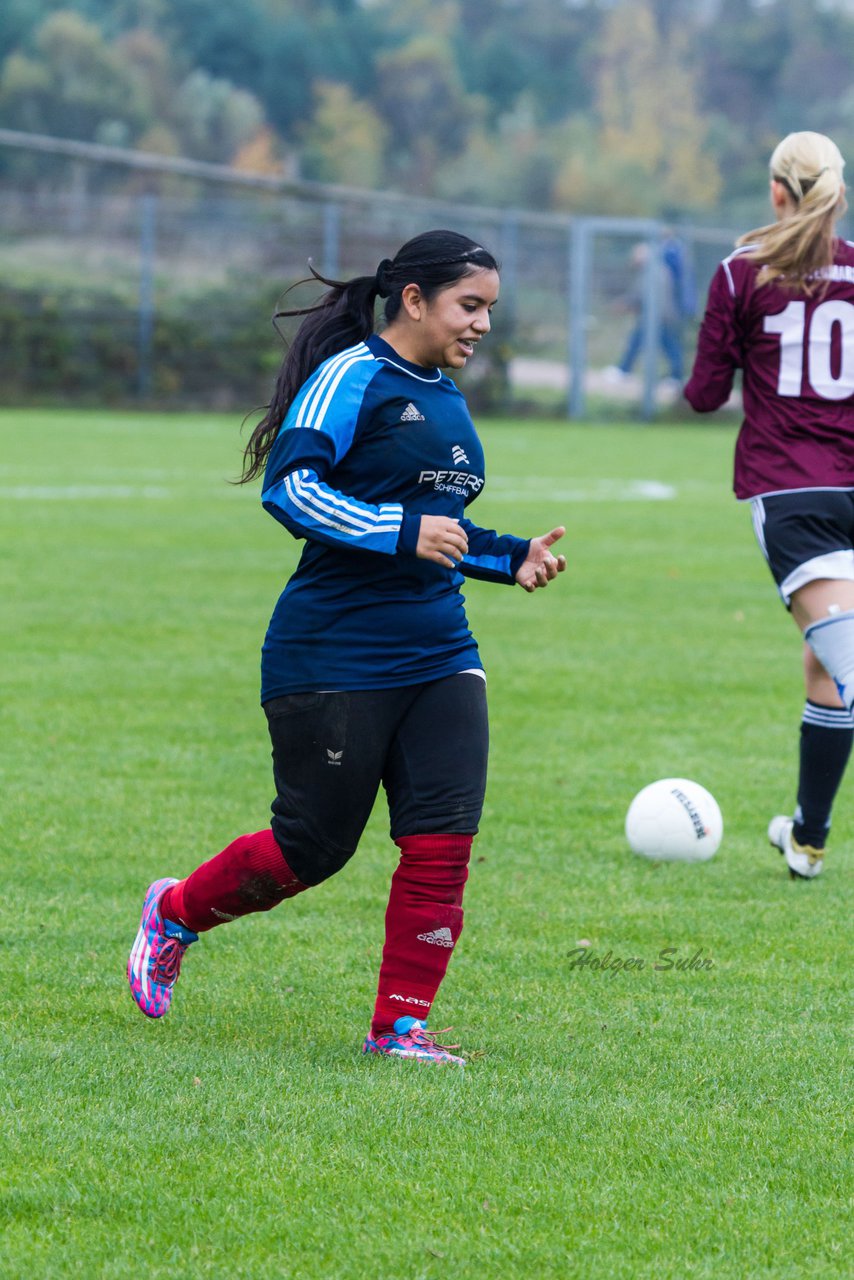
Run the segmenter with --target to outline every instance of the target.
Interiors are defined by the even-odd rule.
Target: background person
[[[811,131],[787,135],[770,158],[770,195],[776,221],[740,237],[737,250],[718,267],[711,284],[694,369],[684,393],[697,412],[713,411],[728,399],[736,367],[743,369],[744,419],[735,448],[735,495],[751,502],[755,532],[784,601],[805,637],[806,702],[800,733],[800,770],[794,818],[779,816],[771,820],[768,838],[783,854],[793,876],[812,878],[822,870],[833,802],[845,771],[854,735],[854,297],[854,246],[836,236],[836,222],[846,209],[842,156],[831,139]]]
[[[149,886],[127,973],[135,1001],[150,1018],[167,1013],[184,952],[200,933],[303,892],[339,871],[354,853],[382,783],[400,861],[392,878],[376,1007],[364,1051],[435,1062],[461,1062],[426,1029],[426,1020],[463,926],[462,896],[484,799],[488,741],[485,677],[459,589],[465,575],[536,590],[566,567],[551,549],[563,527],[529,541],[477,527],[463,513],[484,487],[484,454],[462,395],[441,368],[462,369],[488,331],[499,288],[498,263],[483,247],[451,231],[431,231],[408,242],[372,276],[332,283],[316,308],[280,314],[305,316],[283,363],[271,405],[248,442],[243,480],[264,473],[262,505],[296,537],[306,541],[300,561],[274,609],[262,651],[262,699],[272,741],[275,796],[271,828],[240,837],[181,881],[160,878]],[[386,298],[383,337],[373,333],[376,298]]]
[[[658,278],[658,343],[665,358],[670,380],[681,388],[684,378],[683,327],[685,320],[695,314],[696,302],[693,274],[684,243],[671,231],[666,231],[660,244],[655,247],[655,268]],[[646,328],[643,314],[647,264],[651,250],[649,241],[640,241],[633,247],[631,255],[634,278],[625,299],[625,306],[636,316],[619,364],[605,369],[608,381],[619,382],[629,376],[644,346]]]

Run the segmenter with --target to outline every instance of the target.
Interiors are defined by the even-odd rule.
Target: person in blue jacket
[[[651,251],[655,256],[658,291],[658,344],[666,359],[670,380],[681,389],[684,378],[683,330],[686,322],[695,315],[697,306],[695,277],[686,244],[673,232],[665,229],[659,244],[643,241],[635,245],[630,259],[636,270],[636,277],[626,296],[626,306],[637,315],[619,364],[606,368],[607,381],[619,382],[629,375],[644,346],[646,335],[646,321],[644,313],[644,301],[646,289],[646,267]]]
[[[462,897],[485,792],[488,739],[485,675],[459,590],[466,577],[522,586],[528,593],[546,586],[566,566],[552,550],[564,528],[527,540],[478,527],[464,514],[486,482],[483,450],[462,394],[442,369],[463,369],[488,331],[499,288],[499,265],[487,250],[458,233],[436,229],[413,238],[371,275],[337,283],[312,272],[328,289],[314,308],[286,313],[304,317],[281,368],[271,404],[246,445],[243,481],[262,475],[262,506],[304,545],[297,567],[275,606],[262,649],[262,701],[272,741],[275,791],[270,828],[240,837],[181,881],[163,877],[150,884],[127,972],[137,1006],[151,1018],[167,1013],[186,948],[204,931],[253,912],[267,910],[335,874],[352,857],[382,784],[400,859],[392,878],[376,1004],[363,1052],[437,1063],[463,1063],[426,1028],[428,1015],[463,925]],[[383,335],[374,332],[376,299],[385,299]]]

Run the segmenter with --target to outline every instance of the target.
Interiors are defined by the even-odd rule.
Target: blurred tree
[[[717,153],[725,180],[724,199],[729,208],[752,207],[758,189],[764,186],[769,155],[779,138],[792,130],[815,128],[832,135],[845,150],[848,133],[842,103],[851,82],[851,67],[854,60],[854,9],[817,0],[777,0],[773,3],[747,6],[735,0],[720,0],[716,19],[703,31],[703,55],[701,63],[701,94],[711,113],[729,123],[729,130],[715,129],[724,144],[734,136],[736,145],[726,145]]]
[[[263,109],[257,99],[247,91],[235,88],[229,81],[211,76],[207,71],[196,69],[190,73],[180,85],[169,106],[168,119],[173,122],[186,154],[198,159],[229,163],[240,149],[260,131],[264,120]]]
[[[854,9],[848,21],[840,19],[840,15],[827,9],[819,9],[807,0],[787,0],[783,14],[788,38],[789,53],[779,71],[774,116],[778,131],[783,133],[814,126],[808,123],[816,114],[825,118],[851,88],[854,62]],[[828,114],[825,104],[832,109]],[[827,131],[834,133],[832,125]]]
[[[51,94],[51,83],[50,70],[44,63],[14,52],[5,60],[0,78],[0,111],[5,126],[33,132],[47,132],[51,126],[50,114],[45,105]]]
[[[172,57],[163,39],[149,29],[139,27],[121,35],[114,43],[114,47],[145,120],[150,123],[155,120],[169,101],[174,90],[174,73]]]
[[[569,154],[557,172],[556,195],[563,207],[587,208],[593,199],[605,212],[658,214],[669,208],[715,208],[721,184],[715,162],[704,147],[708,126],[699,106],[685,35],[678,28],[665,39],[658,29],[653,11],[647,0],[625,0],[610,13],[602,32],[595,98],[595,145],[584,121],[575,121],[574,136],[582,157]]]
[[[571,117],[554,135],[555,153],[553,204],[568,211],[598,215],[655,216],[661,208],[661,201],[641,160],[623,154],[618,159],[605,151],[596,122],[588,115],[579,113]]]
[[[720,178],[727,211],[741,212],[763,185],[768,156],[778,137],[792,129],[814,127],[831,134],[851,154],[850,68],[854,63],[854,3],[832,0],[234,0],[226,6],[213,0],[0,0],[0,108],[4,125],[129,145],[143,139],[220,161],[255,154],[265,166],[299,146],[305,150],[303,169],[307,173],[360,172],[360,180],[481,202],[639,213],[664,207],[709,208]],[[372,113],[385,122],[383,165],[367,140]],[[364,162],[352,165],[331,134],[351,125],[350,142]],[[357,115],[352,122],[342,119],[348,101]],[[6,153],[0,165],[21,169]]]
[[[840,147],[843,156],[854,157],[854,85],[834,100],[823,97],[815,104],[809,115],[809,127],[830,134]],[[851,195],[851,183],[849,178],[849,205],[854,206],[854,200]],[[848,213],[848,225],[851,229],[852,213]],[[854,238],[850,229],[847,238]]]
[[[268,43],[272,33],[270,20],[262,6],[254,0],[237,0],[229,4],[212,3],[208,0],[168,0],[165,28],[172,36],[171,47],[176,49],[187,67],[203,69],[216,79],[226,79],[241,87],[254,88],[256,79],[268,56]]]
[[[165,124],[157,123],[146,130],[135,140],[135,148],[156,155],[179,157],[182,153],[181,142],[176,132]],[[141,182],[142,189],[151,186],[146,175]],[[156,186],[162,190],[162,183],[157,182]]]
[[[458,0],[368,0],[368,7],[380,18],[384,27],[391,35],[396,46],[414,39],[415,32],[433,37],[440,40],[450,41],[459,27],[462,7]]]
[[[531,94],[518,96],[514,109],[499,118],[495,129],[488,129],[484,123],[487,113],[486,102],[476,99],[479,109],[472,121],[472,130],[466,147],[458,156],[441,164],[436,172],[435,193],[450,200],[499,206],[549,208],[552,198],[554,159],[551,131],[537,124],[535,103]]]
[[[33,56],[15,52],[6,59],[0,78],[0,109],[7,127],[91,140],[108,122],[119,122],[134,131],[144,122],[144,108],[119,54],[107,45],[99,28],[71,11],[59,11],[48,17],[37,31]]]
[[[346,84],[359,96],[370,96],[374,76],[373,55],[380,38],[373,16],[351,0],[235,0],[229,5],[218,5],[209,0],[168,0],[169,11],[168,26],[187,61],[254,93],[264,104],[267,118],[286,140],[294,142],[298,129],[309,119],[314,108],[312,85],[319,79]]]
[[[684,30],[677,29],[665,47],[665,69],[667,91],[662,100],[658,118],[663,143],[656,171],[661,183],[661,212],[666,216],[668,209],[689,210],[714,209],[718,204],[722,182],[716,159],[708,148],[709,122],[700,105],[695,72]]]
[[[319,181],[363,187],[380,186],[383,174],[383,159],[388,129],[373,107],[356,99],[346,85],[319,80],[314,87],[315,111],[305,131],[302,152],[302,176]]]
[[[381,54],[378,58],[377,100],[379,111],[389,130],[389,143],[386,172],[389,179],[413,194],[431,194],[436,169],[448,158],[460,153],[466,144],[470,127],[471,103],[467,101],[456,66],[446,45],[434,37],[427,35],[416,37],[398,49]]]
[[[484,94],[489,100],[493,118],[511,109],[518,94],[532,95],[539,122],[552,123],[563,121],[570,112],[588,106],[591,93],[591,47],[601,25],[603,8],[596,0],[576,0],[571,5],[548,0],[469,0],[461,6],[456,43],[457,56],[467,89]]]
[[[759,173],[766,167],[776,131],[772,121],[780,71],[790,53],[790,37],[777,4],[760,9],[736,0],[721,0],[717,18],[705,31],[700,83],[702,97],[709,111],[736,126],[746,125],[746,146],[720,152],[719,159],[725,182],[724,194],[730,198],[744,195],[749,201],[754,197]]]
[[[533,83],[537,69],[534,54],[514,39],[512,31],[494,25],[485,27],[478,42],[467,41],[464,30],[458,38],[458,52],[460,68],[468,89],[482,95],[489,105],[489,116],[494,123],[503,113],[512,109],[515,102]]]
[[[58,7],[52,0],[5,0],[0,7],[0,62],[13,52],[24,52],[31,32],[40,25],[46,16]]]
[[[285,170],[280,144],[276,134],[268,125],[263,125],[243,144],[238,149],[231,161],[234,167],[247,173],[282,174]]]

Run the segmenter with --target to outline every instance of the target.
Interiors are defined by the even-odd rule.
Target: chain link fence
[[[301,191],[229,190],[196,183],[194,190],[152,192],[142,189],[107,195],[73,181],[65,191],[0,189],[0,394],[5,403],[103,403],[248,409],[267,401],[283,348],[270,319],[285,289],[308,275],[308,263],[335,279],[369,273],[409,237],[431,227],[448,226],[484,243],[502,262],[502,292],[490,341],[462,377],[477,409],[595,417],[627,412],[648,418],[665,411],[676,395],[659,330],[666,307],[663,278],[655,266],[670,229],[649,220],[577,218],[460,206],[369,192],[341,191],[301,184]],[[679,315],[678,334],[685,369],[691,368],[697,317],[715,264],[733,248],[734,230],[682,225],[675,228],[696,293],[694,314]],[[637,360],[630,372],[618,368],[634,329],[639,332]],[[319,293],[301,286],[290,301],[306,302]]]

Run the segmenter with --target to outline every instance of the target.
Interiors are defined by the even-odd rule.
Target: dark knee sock
[[[798,792],[793,835],[797,843],[823,849],[829,829],[833,803],[844,774],[854,739],[854,719],[847,709],[823,706],[807,699],[800,731],[800,759]]]

